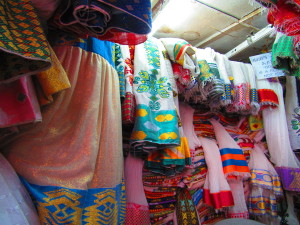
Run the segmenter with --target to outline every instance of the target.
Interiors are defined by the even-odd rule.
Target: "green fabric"
[[[295,54],[293,50],[293,36],[289,36],[283,35],[276,41],[275,41],[272,47],[272,63],[273,67],[284,71],[289,75],[294,76],[300,76],[300,61],[298,57]]]

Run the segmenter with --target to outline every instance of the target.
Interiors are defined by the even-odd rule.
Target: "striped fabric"
[[[222,148],[224,149],[220,149],[220,151],[222,162],[224,174],[230,174],[234,172],[249,173],[250,171],[246,160],[242,150],[241,149],[229,148]]]

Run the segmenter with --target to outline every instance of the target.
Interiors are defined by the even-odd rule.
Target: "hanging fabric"
[[[123,160],[120,99],[117,73],[113,66],[113,43],[101,41],[93,38],[85,39],[76,39],[69,37],[62,36],[55,44],[54,49],[68,76],[72,87],[55,95],[54,102],[42,109],[43,123],[20,127],[20,134],[11,138],[6,145],[2,147],[8,159],[20,176],[35,201],[39,216],[42,224],[80,224],[85,223],[95,224],[99,223],[116,224],[122,224],[125,216],[125,187],[122,179],[123,173]]]
[[[134,128],[131,137],[131,144],[135,152],[150,152],[159,149],[178,146],[180,143],[180,138],[178,128],[178,119],[170,81],[163,54],[158,49],[158,39],[152,38],[146,42],[135,47],[134,70],[134,74],[133,89],[137,104],[137,110]]]

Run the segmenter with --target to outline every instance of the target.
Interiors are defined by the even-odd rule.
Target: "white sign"
[[[272,63],[272,59],[271,53],[265,53],[258,55],[249,57],[252,65],[253,65],[256,75],[257,79],[262,79],[274,77],[285,76],[285,73],[281,70],[273,68]]]

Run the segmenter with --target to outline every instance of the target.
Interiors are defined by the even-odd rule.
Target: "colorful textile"
[[[140,152],[144,151],[148,152],[153,150],[178,146],[180,143],[180,139],[178,127],[178,119],[170,81],[169,80],[170,74],[167,72],[164,55],[158,49],[159,44],[157,39],[152,38],[140,45],[136,46],[135,50],[134,67],[134,74],[133,89],[137,104],[137,108],[135,124],[131,137],[131,144],[134,151]]]
[[[19,80],[13,81],[7,84],[0,84],[0,128],[9,127],[28,123],[37,122],[42,122],[42,116],[32,81],[30,76],[27,77],[21,77]]]
[[[269,151],[270,155],[270,160],[275,164],[276,168],[283,168],[283,170],[277,171],[280,177],[282,182],[286,188],[289,186],[287,182],[290,181],[291,176],[285,175],[282,171],[289,171],[293,171],[294,177],[299,177],[299,173],[300,163],[292,150],[289,138],[288,130],[288,126],[286,120],[286,116],[283,97],[283,92],[281,84],[273,82],[270,84],[273,91],[278,95],[279,101],[279,107],[275,109],[265,109],[263,112],[264,128]],[[294,190],[299,188],[299,183],[295,182]]]
[[[1,0],[0,3],[0,50],[1,48],[0,55],[1,60],[0,69],[0,83],[14,81],[22,76],[35,74],[38,72],[48,69],[51,65],[50,53],[44,32],[34,8],[30,0],[6,0],[8,1]]]
[[[143,183],[142,178],[142,173],[144,164],[144,160],[134,157],[129,153],[125,160],[125,168],[124,172],[126,189],[126,210],[125,225],[131,225],[135,224],[140,225],[150,225],[150,217],[149,208],[144,191]]]
[[[120,45],[122,56],[124,58],[125,66],[124,64],[125,85],[125,98],[122,103],[122,123],[125,124],[133,124],[135,120],[136,101],[133,92],[133,76],[134,70],[133,72],[134,51],[135,47],[134,46]]]
[[[39,214],[40,220],[42,224],[60,225],[67,224],[81,224],[85,225],[90,224],[119,224],[124,221],[125,209],[124,205],[125,201],[125,192],[124,183],[112,188],[95,188],[87,190],[73,189],[56,186],[42,186],[28,183],[23,177],[22,182],[33,197],[35,201],[35,204]],[[122,198],[122,202],[118,200]]]
[[[207,164],[208,170],[205,181],[203,189],[204,193],[204,197],[203,202],[208,205],[212,206],[216,209],[220,209],[225,207],[234,206],[233,197],[229,185],[225,177],[223,172],[221,158],[219,150],[217,144],[213,140],[201,137],[200,140],[202,144],[204,152],[206,164]]]
[[[199,224],[197,211],[196,211],[194,203],[191,196],[189,192],[186,188],[182,189],[180,187],[177,191],[177,195],[176,196],[177,200],[176,205],[176,212],[177,220],[178,224],[187,225],[197,225]]]
[[[115,63],[115,67],[118,73],[119,78],[120,96],[122,98],[126,97],[125,96],[125,67],[125,60],[122,54],[121,48],[119,44],[116,44],[115,47],[114,51],[115,53],[115,60],[114,58]]]
[[[244,64],[247,70],[246,77],[246,79],[250,86],[250,110],[251,114],[257,115],[260,109],[258,94],[257,89],[256,81],[256,77],[254,69],[252,65],[250,64]]]
[[[272,47],[272,64],[275,68],[283,70],[287,74],[293,76],[300,76],[300,62],[299,58],[295,55],[293,47],[293,37],[284,35],[285,34],[277,32],[276,38]],[[300,19],[299,22],[300,24]]]
[[[300,169],[298,168],[279,167],[276,167],[276,170],[280,177],[281,177],[283,188],[288,191],[294,191],[299,192],[300,190]]]
[[[263,121],[262,114],[257,114],[259,115],[250,115],[248,121],[249,119],[249,124],[251,131],[255,131],[262,130],[263,128]]]
[[[50,46],[51,58],[53,63],[50,69],[47,70],[39,73],[36,75],[37,79],[36,86],[37,90],[37,94],[40,105],[44,105],[52,102],[53,100],[53,95],[59,92],[69,88],[71,86],[67,75],[64,69],[58,59],[55,53],[51,47]]]
[[[52,20],[52,28],[57,28],[76,35],[80,37],[92,36],[102,40],[107,40],[121,44],[134,45],[142,43],[147,40],[147,35],[151,30],[151,22],[152,18],[151,13],[151,5],[149,0],[141,1],[130,0],[125,2],[123,1],[95,0],[89,1],[81,0],[75,1],[69,0],[67,1],[62,1]]]
[[[190,56],[196,53],[193,47],[186,41],[182,39],[176,38],[160,38],[161,41],[165,47],[169,56],[171,61],[175,62],[183,66],[184,66],[185,62],[185,54],[190,55]]]
[[[224,82],[224,90],[225,90],[221,98],[222,104],[225,107],[232,103],[231,88],[229,77],[229,72],[231,75],[231,69],[230,72],[228,68],[230,65],[229,60],[226,56],[219,53],[216,53],[216,60],[220,75],[220,79]]]
[[[222,102],[221,101],[221,96],[224,96],[225,92],[224,86],[224,82],[220,79],[220,75],[218,67],[216,60],[216,53],[213,49],[209,48],[201,49],[197,48],[196,51],[196,57],[198,65],[200,69],[199,82],[199,90],[201,94],[200,100],[206,100],[206,104],[212,109],[220,108]]]
[[[250,157],[249,166],[251,169],[251,177],[250,181],[251,187],[251,191],[248,202],[250,215],[251,214],[258,216],[266,216],[277,217],[277,202],[276,198],[283,196],[280,179],[276,171],[272,165],[265,156],[264,152],[263,143],[255,143]]]
[[[289,36],[295,35],[299,35],[300,33],[300,20],[299,15],[300,9],[299,4],[294,1],[278,0],[275,6],[270,9],[269,9],[267,18],[269,23],[273,25],[280,32],[282,32]],[[295,4],[290,4],[292,2]]]
[[[214,131],[216,136],[216,139],[220,149],[220,153],[222,161],[223,169],[225,176],[225,177],[229,177],[229,178],[233,176],[239,177],[246,178],[250,177],[250,171],[244,155],[243,156],[243,152],[238,145],[220,123],[213,119],[210,121],[213,126]]]
[[[286,116],[288,127],[290,143],[293,150],[300,149],[300,82],[299,78],[294,77],[290,76],[286,76],[286,89],[285,104]]]
[[[65,220],[72,224],[123,224],[125,216],[125,196],[123,178],[123,160],[120,98],[117,73],[113,66],[113,43],[90,38],[86,40],[80,40],[72,38],[63,37],[55,43],[54,49],[70,80],[71,88],[55,95],[54,102],[42,109],[43,122],[20,128],[19,134],[10,139],[9,143],[2,147],[8,159],[27,184],[28,189],[38,204],[40,217],[45,224],[65,224]]]
[[[0,152],[0,187],[1,185],[0,194],[0,212],[1,224],[12,224],[35,225],[39,225],[40,223],[38,216],[31,199],[28,193],[25,188],[20,181],[16,173],[12,167],[6,159],[5,159]]]
[[[181,137],[180,140],[180,146],[172,148],[167,148],[160,150],[155,151],[150,153],[147,158],[145,162],[145,166],[151,171],[155,173],[158,173],[170,176],[171,175],[182,172],[186,165],[191,165],[191,161],[189,148],[187,138],[185,137]]]

